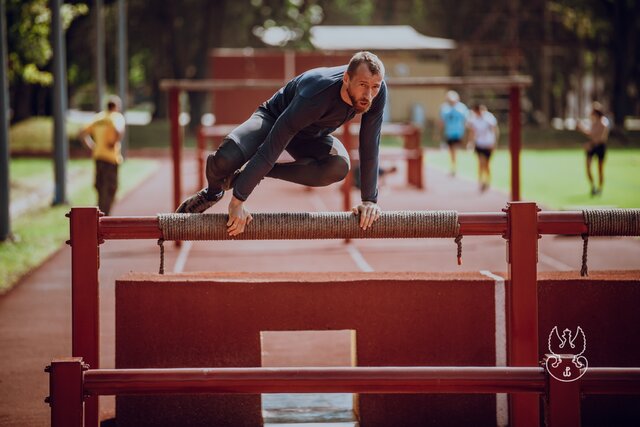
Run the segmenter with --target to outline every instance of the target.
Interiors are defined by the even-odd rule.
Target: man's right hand
[[[227,230],[230,236],[236,236],[244,232],[245,227],[252,221],[252,217],[248,210],[244,206],[244,202],[234,197],[231,199],[228,210],[229,214],[229,218],[227,224]]]

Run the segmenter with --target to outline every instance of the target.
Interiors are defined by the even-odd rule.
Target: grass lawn
[[[11,152],[48,154],[52,151],[53,121],[51,117],[33,117],[17,123],[10,128],[10,148]],[[170,126],[167,119],[157,119],[146,125],[129,125],[128,130],[128,139],[129,149],[148,148],[170,148]],[[83,151],[83,145],[77,140],[77,136],[82,127],[80,123],[66,122],[66,130],[70,148]],[[196,137],[190,132],[184,132],[184,147],[196,147]]]
[[[640,149],[636,148],[608,149],[606,158],[604,191],[601,196],[592,197],[586,176],[584,150],[577,149],[523,150],[521,158],[521,199],[526,200],[533,200],[548,209],[562,209],[569,210],[589,206],[601,206],[625,208],[640,208]],[[508,150],[500,149],[491,158],[492,186],[506,192],[510,192],[510,162]],[[477,180],[477,160],[474,152],[459,150],[458,155],[458,174],[465,178]],[[426,155],[428,165],[448,171],[450,163],[447,150],[429,150]],[[594,159],[592,170],[597,180],[597,163]]]
[[[6,292],[25,274],[40,264],[59,249],[69,237],[69,224],[65,214],[70,211],[70,206],[47,207],[23,214],[13,220],[11,224],[12,231],[17,238],[15,242],[0,242],[0,294]],[[53,165],[50,159],[13,159],[10,164],[12,200],[16,191],[27,191],[42,183],[50,184],[53,180]],[[68,170],[69,174],[68,195],[71,205],[96,205],[96,195],[93,185],[93,163],[90,159],[70,160]],[[155,160],[137,159],[129,159],[121,166],[119,177],[118,199],[122,197],[156,169],[159,163]]]

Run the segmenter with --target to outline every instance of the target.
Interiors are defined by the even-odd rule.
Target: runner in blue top
[[[448,91],[446,97],[446,102],[441,105],[440,114],[440,128],[444,138],[449,148],[451,160],[451,174],[455,176],[456,170],[456,149],[463,139],[465,132],[466,121],[469,111],[466,105],[460,102],[458,93],[454,91]]]
[[[231,132],[225,139],[218,150],[207,157],[206,170],[208,186],[184,201],[177,210],[178,213],[201,213],[219,201],[227,190],[233,188],[233,196],[229,205],[228,233],[233,236],[240,234],[252,219],[244,204],[254,189],[265,176],[311,186],[325,186],[343,179],[349,171],[350,163],[346,148],[330,133],[358,114],[362,114],[359,143],[362,203],[352,210],[360,216],[360,226],[366,230],[379,217],[380,209],[377,204],[378,155],[383,111],[386,100],[386,86],[384,82],[384,66],[377,56],[368,52],[360,52],[354,55],[347,66],[312,69],[294,78],[257,109],[249,119]],[[284,149],[296,160],[288,163],[275,163]]]

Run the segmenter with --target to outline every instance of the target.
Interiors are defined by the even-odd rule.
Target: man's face
[[[364,113],[368,111],[374,98],[378,95],[383,78],[381,74],[372,74],[366,64],[360,64],[351,78],[346,72],[343,80],[346,86],[347,93],[351,101],[356,113]]]

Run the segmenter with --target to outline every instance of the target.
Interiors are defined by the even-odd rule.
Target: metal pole
[[[353,183],[352,170],[350,170],[344,180],[342,185],[343,197],[343,209],[346,211],[350,211],[352,207],[351,194],[351,190]],[[351,130],[351,123],[352,122],[348,121],[343,124],[343,143],[350,157],[352,156],[352,151],[354,150],[353,137]]]
[[[581,423],[581,381],[579,380],[568,382],[562,382],[551,377],[547,372],[547,393],[545,393],[545,425],[549,427],[580,427]]]
[[[207,157],[206,150],[206,137],[203,131],[203,125],[200,126],[197,133],[197,151],[198,173],[198,189],[204,188],[205,183],[205,165]]]
[[[44,371],[50,373],[50,396],[44,400],[51,405],[51,427],[81,427],[83,424],[83,371],[85,367],[82,362],[82,358],[65,358],[67,359],[54,360],[51,365],[46,367]]]
[[[96,34],[95,57],[95,74],[96,94],[95,107],[96,111],[100,111],[104,109],[103,101],[105,97],[105,35],[103,13],[103,0],[95,0],[95,4],[93,12],[93,18]]]
[[[63,0],[52,0],[51,5],[52,18],[51,27],[53,42],[53,54],[54,93],[53,100],[54,126],[53,137],[54,144],[55,182],[55,188],[53,205],[67,204],[66,186],[68,154],[68,143],[65,122],[67,110],[67,90],[66,57],[65,42],[60,11]]]
[[[520,162],[521,140],[521,127],[520,118],[521,114],[520,107],[520,87],[513,85],[509,91],[509,142],[511,158],[511,201],[517,201],[521,200],[520,195]]]
[[[4,241],[11,237],[9,191],[10,193],[9,162],[9,135],[8,131],[9,125],[9,99],[7,85],[7,48],[6,31],[5,0],[0,0],[0,241]]]
[[[118,94],[122,102],[121,111],[124,115],[127,109],[128,75],[127,35],[127,23],[126,0],[118,0],[117,10],[118,12],[118,31],[117,35],[118,53],[118,69],[117,76]],[[128,132],[125,131],[124,137],[121,142],[121,148],[123,157],[126,157],[128,146]]]
[[[93,369],[99,369],[99,278],[98,274],[99,264],[99,245],[98,234],[100,213],[96,207],[83,207],[81,208],[72,208],[70,215],[70,242],[72,253],[72,353],[73,357],[81,357]],[[94,396],[86,399],[85,410],[85,426],[98,426],[98,398]]]
[[[496,367],[365,367],[243,368],[105,369],[87,371],[84,376],[85,392],[101,395],[121,395],[203,393],[280,393],[284,392],[303,393],[315,392],[324,393],[348,392],[359,393],[480,393],[513,392],[531,393],[537,396],[545,391],[545,377],[542,367],[522,367],[518,368]]]
[[[180,104],[179,100],[180,94],[180,89],[172,88],[169,92],[169,109],[170,130],[173,165],[174,181],[173,196],[174,210],[178,208],[181,200],[181,152],[182,148],[181,131],[181,126],[179,121],[180,109]]]
[[[507,321],[508,360],[509,366],[535,366],[538,362],[538,328],[537,263],[538,227],[538,208],[534,202],[510,202],[508,208],[508,245],[509,285],[507,289],[507,301],[508,306]],[[538,397],[516,393],[511,396],[510,407],[511,425],[515,427],[539,427],[539,412]]]

